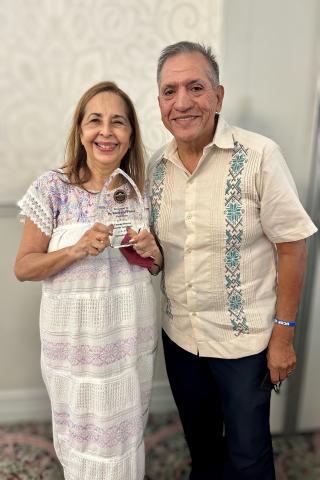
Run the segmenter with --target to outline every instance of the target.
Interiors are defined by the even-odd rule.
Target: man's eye
[[[168,96],[172,96],[174,94],[174,90],[170,89],[168,89],[164,91],[163,94],[163,95],[167,97]]]
[[[202,91],[203,89],[204,88],[200,85],[196,85],[191,87],[191,91],[196,92],[196,93]]]

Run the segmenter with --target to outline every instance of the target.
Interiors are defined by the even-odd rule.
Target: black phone
[[[280,391],[281,381],[275,384],[271,381],[270,371],[268,370],[261,383],[260,386],[261,389],[268,392],[273,390],[277,393],[281,392]]]

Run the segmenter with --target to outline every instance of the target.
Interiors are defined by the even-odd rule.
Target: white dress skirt
[[[88,256],[43,282],[43,290],[40,313],[41,357],[42,372],[51,402],[54,445],[58,457],[64,469],[65,480],[140,480],[144,479],[145,461],[143,435],[149,407],[158,329],[156,324],[153,288],[148,270],[128,263],[120,251],[109,247],[97,257]],[[62,215],[61,218],[68,218],[69,223],[52,228],[49,251],[54,251],[75,243],[91,225],[90,223],[70,223],[70,218]],[[40,198],[33,199],[38,194],[32,186],[20,204],[23,216],[31,218],[42,230],[46,229],[45,222],[34,214],[34,205],[42,204]]]

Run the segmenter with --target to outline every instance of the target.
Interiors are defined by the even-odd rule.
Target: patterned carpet
[[[62,470],[55,457],[51,439],[51,428],[50,423],[25,423],[21,424],[0,426],[0,480],[63,480]],[[181,431],[181,427],[176,413],[162,415],[151,415],[148,424],[146,432],[146,450],[147,454],[146,467],[147,476],[151,480],[188,480],[189,464],[188,451]],[[277,480],[320,480],[320,433],[314,433],[283,438],[277,436],[273,438],[276,463]]]

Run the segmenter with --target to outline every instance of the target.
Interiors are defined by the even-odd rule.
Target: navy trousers
[[[174,399],[178,409],[192,461],[190,480],[275,480],[275,475],[269,421],[271,392],[261,389],[261,383],[267,371],[266,352],[238,359],[226,359],[203,357],[189,353],[177,345],[163,332],[163,342],[167,372]]]

